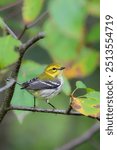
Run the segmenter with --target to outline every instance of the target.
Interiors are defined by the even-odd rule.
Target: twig
[[[95,124],[85,133],[80,137],[79,137],[75,139],[74,139],[61,147],[61,148],[56,149],[58,150],[72,150],[77,147],[84,143],[85,142],[91,139],[94,134],[98,131],[99,131],[100,126],[99,125],[97,122],[96,124]]]
[[[19,52],[22,53],[23,53],[30,47],[35,43],[41,39],[43,39],[45,37],[45,33],[43,32],[39,32],[38,34],[29,40],[25,43],[20,46],[19,48]]]
[[[14,78],[13,80],[12,78],[4,87],[0,88],[0,92],[2,92],[6,90],[12,86],[15,82]]]
[[[5,22],[3,22],[5,30],[16,39],[18,39],[14,32],[13,32]]]
[[[21,39],[27,29],[27,25],[25,25],[24,28],[18,37],[18,39]]]
[[[44,38],[44,33],[42,32],[43,33],[39,33],[30,40],[23,44],[18,48],[19,50],[20,55],[19,59],[16,63],[12,69],[13,69],[11,76],[11,78],[12,78],[16,79],[18,75],[18,74],[21,64],[22,59],[27,49],[33,45],[34,43],[43,38]],[[15,87],[15,82],[12,87],[6,92],[5,97],[3,101],[1,101],[0,110],[0,122],[1,122],[8,110],[7,109],[10,105],[11,99],[12,99]]]
[[[77,112],[72,112],[72,111],[68,114],[66,112],[66,110],[50,109],[48,109],[36,108],[24,106],[11,106],[7,109],[10,110],[17,110],[28,111],[37,112],[50,113],[56,114],[70,115],[76,115],[74,116],[78,115],[76,116],[80,115],[78,116],[83,116],[83,115]]]
[[[24,28],[18,37],[18,39],[21,39],[24,34],[26,31],[27,30],[32,27],[36,25],[38,22],[42,20],[42,18],[46,16],[47,14],[48,16],[48,11],[45,11],[42,15],[38,17],[35,21],[30,24],[26,25],[24,25]]]
[[[46,11],[33,22],[31,24],[27,25],[27,27],[28,29],[34,26],[46,16],[48,16],[49,12],[48,14],[48,10]]]
[[[9,9],[13,7],[14,7],[22,2],[22,0],[18,0],[18,1],[8,5],[0,8],[0,11],[5,11],[3,10]]]

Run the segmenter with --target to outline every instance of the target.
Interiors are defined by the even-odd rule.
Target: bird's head
[[[52,77],[57,77],[61,75],[62,75],[62,73],[65,68],[65,67],[60,66],[62,65],[56,64],[52,64],[48,65],[45,69],[45,72],[46,74],[51,76]]]

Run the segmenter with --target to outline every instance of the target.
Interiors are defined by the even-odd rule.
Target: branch
[[[46,16],[48,16],[49,12],[48,14],[48,10],[46,11],[33,22],[31,24],[27,25],[27,27],[28,29],[34,26]]]
[[[43,18],[48,15],[48,11],[45,11],[42,15],[38,17],[35,21],[30,24],[26,25],[24,25],[24,28],[18,37],[18,39],[21,39],[24,34],[25,34],[26,30],[27,30],[32,27],[36,25],[38,22],[42,20],[42,18]]]
[[[87,117],[87,116],[84,115],[78,112],[72,111],[69,112],[69,113],[65,110],[51,109],[45,109],[37,108],[22,106],[11,106],[6,110],[10,111],[8,110],[15,110],[30,111],[35,112],[50,113],[56,114],[67,115],[82,116]],[[96,118],[89,116],[88,117],[94,119],[98,119],[99,121],[99,118]]]
[[[43,39],[45,36],[44,32],[39,32],[38,34],[25,43],[20,46],[18,50],[19,52],[24,54],[26,50],[30,47],[35,43],[41,39]]]
[[[14,32],[13,32],[5,22],[3,22],[5,30],[12,36],[16,39],[18,39]]]
[[[15,2],[3,7],[0,7],[0,11],[3,11],[11,8],[16,6],[22,2],[22,0],[17,0],[19,1]]]
[[[19,60],[17,61],[12,69],[11,79],[12,78],[17,79],[17,78],[19,71],[21,65],[22,59],[27,49],[30,47],[39,40],[43,38],[44,38],[44,33],[42,32],[43,33],[39,33],[31,39],[25,43],[21,45],[18,49],[20,54]],[[8,110],[7,109],[10,105],[10,103],[12,99],[15,87],[15,84],[17,83],[14,83],[11,88],[9,88],[5,95],[5,96],[4,100],[1,101],[0,110],[0,122],[1,122]]]
[[[100,127],[98,123],[95,124],[86,132],[80,137],[79,137],[75,139],[74,139],[68,143],[64,145],[60,148],[56,149],[59,150],[72,150],[77,147],[89,140],[90,140],[97,131],[99,131]]]

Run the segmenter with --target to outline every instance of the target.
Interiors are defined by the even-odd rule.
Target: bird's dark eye
[[[56,68],[53,68],[53,70],[56,70]]]

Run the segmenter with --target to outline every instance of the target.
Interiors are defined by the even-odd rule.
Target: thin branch
[[[21,39],[25,33],[26,31],[27,30],[32,27],[34,26],[46,16],[48,15],[48,11],[45,11],[42,15],[38,17],[35,21],[27,25],[24,25],[24,28],[18,37],[18,39]]]
[[[49,12],[48,14],[48,10],[46,11],[33,22],[31,24],[27,25],[27,27],[28,29],[34,26],[46,16],[48,16]]]
[[[76,92],[77,88],[75,89],[74,89],[70,96],[70,104],[68,109],[67,111],[68,115],[72,109],[72,106],[71,106],[73,94]]]
[[[19,49],[20,54],[21,53],[25,53],[25,51],[35,43],[41,39],[43,39],[45,37],[45,33],[43,32],[39,32],[38,34],[29,40],[25,43],[20,46]]]
[[[12,69],[13,70],[11,76],[11,78],[17,79],[17,78],[19,71],[21,65],[22,59],[27,49],[33,45],[34,43],[43,38],[44,38],[44,33],[42,32],[43,33],[39,33],[31,39],[25,43],[21,45],[18,49],[20,54],[19,60],[17,61]],[[8,110],[7,109],[10,105],[11,99],[12,99],[15,87],[15,83],[16,84],[15,82],[12,87],[8,89],[8,91],[6,92],[4,100],[1,101],[0,110],[0,122],[1,122]]]
[[[29,111],[36,112],[49,113],[58,114],[67,115],[82,116],[86,117],[86,116],[78,112],[72,111],[71,110],[68,114],[66,110],[51,109],[45,109],[37,108],[22,106],[9,106],[11,107],[7,108],[7,110],[16,110]],[[100,118],[96,118],[89,116],[87,117],[94,119],[98,119]]]
[[[0,8],[0,11],[3,11],[11,8],[16,6],[22,2],[22,0],[18,0],[18,1],[10,4],[6,6]]]
[[[5,22],[3,22],[5,30],[16,39],[18,39],[14,32],[13,32]]]
[[[0,92],[2,92],[6,90],[12,86],[15,82],[14,78],[13,80],[12,78],[4,87],[0,88]]]
[[[7,109],[10,110],[19,110],[26,111],[37,112],[50,113],[57,114],[70,115],[74,115],[77,116],[75,115],[79,116],[77,115],[81,116],[83,115],[77,112],[72,112],[72,111],[68,114],[66,112],[66,110],[50,109],[45,109],[37,108],[22,106],[11,106]]]
[[[24,28],[18,37],[18,39],[21,39],[27,29],[27,25],[24,25]]]
[[[77,147],[84,143],[92,138],[95,133],[99,131],[100,127],[98,123],[95,124],[86,132],[80,137],[76,138],[64,145],[62,147],[57,149],[58,150],[72,150]]]

